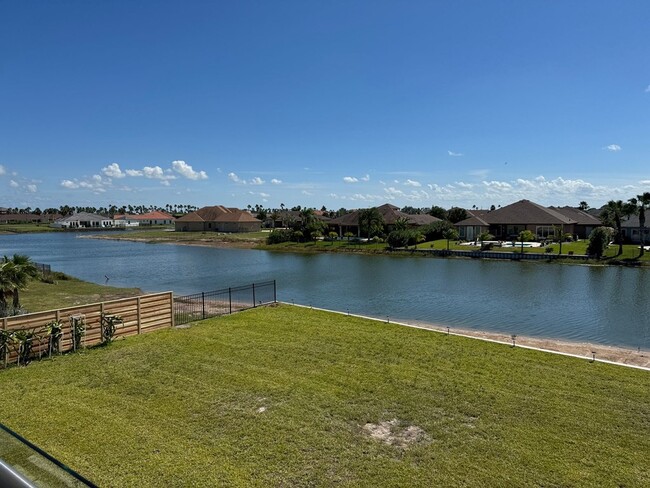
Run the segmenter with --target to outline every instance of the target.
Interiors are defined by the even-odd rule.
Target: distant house
[[[135,215],[126,214],[122,215],[115,215],[114,218],[116,226],[123,226],[127,227],[138,226],[163,225],[172,225],[176,219],[171,215],[165,212],[156,210],[148,213]]]
[[[504,240],[516,239],[520,232],[528,230],[539,238],[546,238],[550,236],[555,236],[558,232],[576,235],[580,238],[586,238],[593,228],[600,225],[600,221],[587,213],[570,207],[555,208],[543,206],[528,200],[523,200],[491,211],[468,211],[470,217],[455,224],[462,240],[475,240],[481,232],[487,231],[497,239]]]
[[[113,219],[101,215],[84,212],[80,212],[54,221],[51,225],[52,227],[73,229],[92,228],[110,228],[114,226],[114,222]]]
[[[175,220],[175,230],[185,232],[210,231],[239,233],[237,232],[253,232],[260,231],[262,222],[254,217],[249,212],[234,208],[229,208],[221,206],[204,207]]]
[[[382,216],[387,230],[391,230],[399,219],[406,219],[408,227],[418,227],[430,224],[441,220],[428,214],[407,214],[399,210],[399,207],[387,203],[376,208]],[[337,228],[340,236],[342,236],[346,233],[350,232],[360,237],[360,230],[359,219],[362,209],[359,209],[346,214],[331,220],[329,224]]]
[[[641,242],[640,235],[640,224],[638,215],[632,215],[621,219],[621,230],[625,241],[637,244]],[[650,230],[646,226],[643,230],[643,234],[644,238],[643,241],[646,246],[650,243]]]

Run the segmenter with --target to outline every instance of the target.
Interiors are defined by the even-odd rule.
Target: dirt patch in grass
[[[429,437],[423,429],[415,425],[406,425],[397,419],[393,419],[389,421],[384,421],[377,424],[371,423],[366,423],[362,428],[363,433],[367,435],[371,438],[388,445],[401,448],[406,448],[414,444],[428,441]]]

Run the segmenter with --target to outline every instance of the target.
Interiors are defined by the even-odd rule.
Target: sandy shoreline
[[[203,239],[186,241],[182,241],[160,238],[155,239],[123,237],[109,236],[87,235],[89,236],[78,236],[80,238],[110,240],[136,242],[155,244],[167,244],[204,247],[225,248],[252,249],[259,243],[256,241],[223,241],[208,239]]]
[[[584,342],[576,342],[547,338],[539,338],[517,335],[515,341],[517,346],[525,346],[580,356],[591,360],[595,352],[595,360],[605,360],[621,364],[632,365],[650,368],[650,351],[645,350],[595,344]],[[512,338],[509,334],[466,329],[449,326],[450,334],[466,336],[474,338],[490,340],[512,345]],[[415,326],[447,333],[447,326],[411,320],[394,320],[395,323]]]

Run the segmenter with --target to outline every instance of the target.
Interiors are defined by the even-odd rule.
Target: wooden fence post
[[[4,362],[4,368],[8,367],[7,366],[9,353],[8,346],[7,346],[5,351]],[[3,330],[7,330],[8,326],[7,325],[8,320],[5,316],[2,320],[2,328]]]
[[[141,334],[141,298],[137,296],[137,335]]]
[[[174,303],[174,301],[173,292],[169,292],[170,309],[171,321],[171,327],[174,327],[175,325]]]

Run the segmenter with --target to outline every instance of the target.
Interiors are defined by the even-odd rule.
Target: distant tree
[[[445,238],[447,242],[447,250],[451,249],[450,248],[450,241],[453,240],[457,240],[459,237],[459,232],[454,228],[448,228],[450,229],[446,229],[443,233],[443,238]]]
[[[581,201],[579,204],[578,209],[583,211],[587,211],[590,208],[587,202],[585,201]]]
[[[404,206],[401,210],[401,212],[411,215],[421,214],[421,209],[410,206]]]
[[[600,215],[603,222],[606,226],[614,227],[616,230],[616,241],[619,246],[617,256],[620,256],[623,252],[623,243],[622,220],[623,218],[632,214],[635,212],[635,206],[629,203],[625,203],[620,200],[616,201],[612,200],[609,201]]]
[[[302,209],[303,208],[299,205],[293,207],[292,206],[291,211],[295,211],[300,212]]]
[[[260,207],[255,217],[264,223],[267,219],[267,211],[263,208]]]
[[[440,239],[444,237],[444,232],[448,230],[455,230],[455,226],[450,222],[446,220],[440,220],[427,225],[420,228],[420,231],[424,234],[427,241],[431,241]]]
[[[446,220],[447,218],[447,212],[443,207],[433,205],[431,208],[427,213],[432,216],[438,218],[442,220]]]
[[[524,230],[519,233],[519,240],[521,244],[521,251],[523,254],[524,250],[524,243],[527,242],[533,241],[535,240],[535,236],[532,231],[528,230]]]
[[[490,211],[492,211],[496,210],[496,207],[493,203],[490,208]]]
[[[328,234],[329,239],[332,241],[332,245],[333,245],[335,240],[337,239],[338,235],[336,232],[332,231],[331,230]]]
[[[469,217],[465,209],[458,207],[452,207],[447,213],[447,220],[455,224],[460,221],[464,220]]]
[[[359,214],[359,224],[361,233],[366,235],[369,238],[380,235],[384,232],[384,222],[383,217],[376,207],[361,210]]]
[[[395,222],[394,226],[394,230],[404,230],[408,229],[409,225],[409,221],[408,219],[404,217],[399,217]]]
[[[493,235],[486,231],[480,233],[477,238],[480,243],[481,249],[482,251],[484,247],[484,242],[487,241],[494,239],[494,235]]]
[[[609,227],[600,226],[592,230],[589,237],[589,243],[587,249],[587,255],[594,256],[598,259],[602,257],[611,239],[614,230]]]
[[[643,257],[645,249],[645,220],[646,222],[645,211],[650,208],[650,192],[646,192],[642,194],[630,199],[628,203],[634,207],[634,213],[638,215],[639,219],[640,252],[639,257]]]

